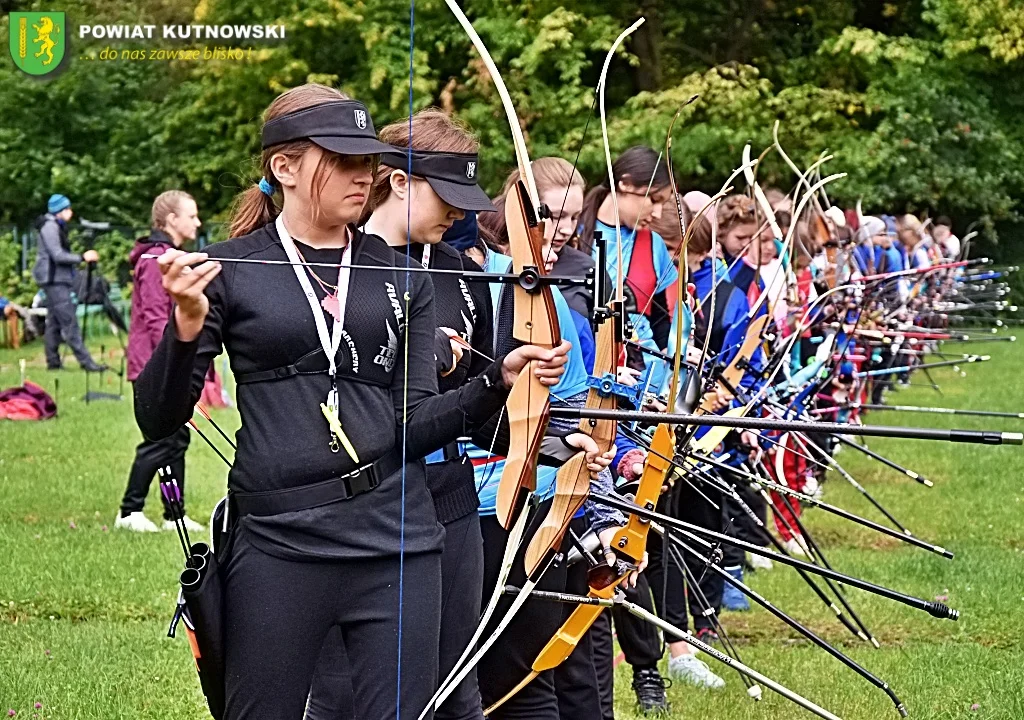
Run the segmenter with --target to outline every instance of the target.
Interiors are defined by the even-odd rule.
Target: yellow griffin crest
[[[33,44],[41,43],[40,49],[33,56],[37,58],[45,54],[48,58],[42,61],[42,65],[51,65],[54,59],[53,50],[57,43],[51,37],[51,33],[60,33],[60,28],[54,25],[52,19],[48,16],[43,16],[40,20],[39,24],[33,24],[33,29],[37,32],[37,36],[32,40]]]

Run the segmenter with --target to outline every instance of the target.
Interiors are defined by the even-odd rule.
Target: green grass
[[[43,369],[41,348],[36,345],[20,351],[0,350],[0,388],[18,384],[18,359],[28,359],[28,376],[51,390],[60,379],[60,418],[44,423],[0,423],[0,714],[14,708],[21,718],[207,718],[185,639],[165,638],[174,598],[179,551],[174,533],[140,536],[111,530],[138,436],[129,400],[84,404],[84,375],[75,369],[53,374]],[[944,594],[963,613],[959,623],[936,620],[921,612],[853,590],[847,592],[855,608],[884,646],[878,651],[850,638],[792,572],[779,568],[752,578],[753,586],[891,684],[915,718],[938,720],[957,718],[1024,719],[1024,612],[1024,541],[1019,520],[1024,500],[1024,449],[875,439],[871,447],[933,480],[937,487],[929,490],[847,449],[837,458],[914,533],[951,549],[958,556],[952,562],[879,536],[814,510],[806,517],[836,568],[929,600]],[[743,615],[725,613],[724,621],[745,662],[848,720],[897,717],[887,697],[761,610]],[[1024,385],[1017,372],[1021,355],[1012,344],[975,346],[995,356],[990,363],[965,367],[969,377],[960,379],[948,368],[934,372],[946,396],[942,397],[926,386],[902,389],[893,402],[1014,411],[1024,409]],[[710,661],[729,686],[717,694],[674,685],[668,692],[677,717],[743,720],[811,717],[769,690],[759,705],[748,700],[737,675]],[[196,441],[188,453],[189,512],[203,519],[224,490],[225,467],[206,445]],[[945,427],[1018,429],[1016,421],[917,414],[875,413],[870,422]],[[874,520],[879,517],[840,477],[832,475],[826,486],[827,500]],[[617,674],[617,718],[636,718],[627,665]],[[221,411],[216,421],[232,429],[239,422],[234,411]],[[155,488],[146,511],[153,520],[160,519]]]

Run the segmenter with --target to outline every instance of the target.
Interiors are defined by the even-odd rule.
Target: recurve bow
[[[513,336],[522,343],[551,348],[560,343],[558,319],[550,286],[537,280],[545,273],[541,250],[543,238],[540,222],[543,213],[522,128],[506,86],[486,46],[456,1],[444,0],[469,37],[495,85],[509,124],[521,180],[509,189],[505,209],[513,271],[520,276],[520,282],[515,286]],[[499,602],[523,535],[529,513],[529,498],[536,486],[536,465],[541,441],[548,426],[550,393],[548,387],[540,383],[534,372],[536,362],[532,362],[519,374],[505,404],[509,425],[509,448],[496,499],[496,517],[504,528],[510,531],[498,580],[471,640],[458,660],[420,715],[421,719],[443,702],[481,657],[489,643],[485,643],[476,654],[470,657]]]

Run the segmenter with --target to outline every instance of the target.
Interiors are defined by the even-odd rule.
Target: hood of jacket
[[[162,254],[164,250],[174,247],[173,242],[169,236],[161,230],[154,229],[149,236],[138,238],[135,245],[130,252],[129,257],[129,261],[132,268],[136,266],[143,254]]]

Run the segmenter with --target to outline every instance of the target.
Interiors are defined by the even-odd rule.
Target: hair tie
[[[268,196],[272,196],[274,192],[273,188],[269,181],[264,177],[259,180],[258,186],[261,191]]]

